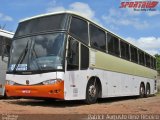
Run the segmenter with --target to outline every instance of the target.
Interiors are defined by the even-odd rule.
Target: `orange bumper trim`
[[[63,81],[50,85],[30,85],[26,86],[22,85],[7,85],[5,86],[6,90],[6,95],[10,97],[32,97],[37,98],[35,97],[44,98],[49,98],[64,99],[64,81]]]

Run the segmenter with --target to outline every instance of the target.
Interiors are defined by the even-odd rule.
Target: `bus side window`
[[[3,53],[4,51],[3,55],[6,57],[10,56],[9,55],[10,50],[10,46],[8,45],[3,45]]]
[[[91,47],[92,47],[99,50],[104,51],[106,51],[106,35],[104,31],[95,26],[91,24],[90,23],[89,29],[90,27],[90,33]]]
[[[83,70],[88,69],[89,65],[89,49],[85,46],[82,44],[81,45],[81,65],[80,69]]]
[[[2,56],[2,45],[0,43],[0,56]]]
[[[138,53],[139,57],[139,64],[144,65],[145,65],[144,52],[140,50],[138,50],[139,55]]]
[[[2,42],[3,38],[4,37],[0,36],[0,56],[2,56],[2,52],[3,42],[3,40]]]
[[[118,38],[113,35],[109,33],[107,33],[107,40],[108,44],[107,42],[108,46],[108,53],[113,55],[118,56],[120,55],[119,46],[119,42]]]
[[[150,67],[151,63],[150,56],[147,54],[145,54],[145,60],[146,58],[145,62],[146,60],[146,66],[149,67]]]
[[[69,33],[78,40],[79,40],[85,44],[88,45],[89,41],[88,40],[88,25],[87,21],[80,19],[76,17],[72,17],[72,20],[71,21]]]
[[[10,51],[11,39],[6,38],[4,43],[3,46],[2,50],[3,48],[3,57],[9,57]]]
[[[138,57],[137,48],[133,47],[135,46],[130,46],[131,56],[131,61],[137,63],[138,63]]]
[[[79,68],[79,43],[75,40],[73,38],[69,38],[68,44],[68,48],[67,63],[67,70],[78,70]]]

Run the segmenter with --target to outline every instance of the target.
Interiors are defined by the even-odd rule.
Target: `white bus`
[[[42,15],[41,15],[26,19],[20,22],[12,42],[9,64],[6,81],[6,92],[7,96],[17,97],[38,98],[51,98],[65,100],[85,100],[87,104],[95,103],[99,97],[100,98],[140,95],[142,97],[147,96],[150,94],[155,94],[157,90],[156,83],[156,78],[157,74],[156,69],[156,62],[155,58],[142,50],[124,40],[120,37],[100,26],[92,21],[85,18],[75,13],[67,11],[62,12]]]
[[[4,96],[5,81],[6,77],[6,73],[8,61],[9,51],[10,50],[11,38],[13,37],[13,33],[11,32],[10,32],[0,29],[0,96]]]

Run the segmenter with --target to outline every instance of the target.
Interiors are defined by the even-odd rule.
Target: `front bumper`
[[[51,98],[60,99],[64,99],[64,81],[63,81],[50,85],[7,85],[5,86],[6,90],[6,95],[9,97],[23,97],[44,98]]]

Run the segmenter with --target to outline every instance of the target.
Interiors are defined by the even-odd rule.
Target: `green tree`
[[[156,54],[155,57],[156,57],[157,65],[157,70],[160,75],[160,55],[158,54]]]

